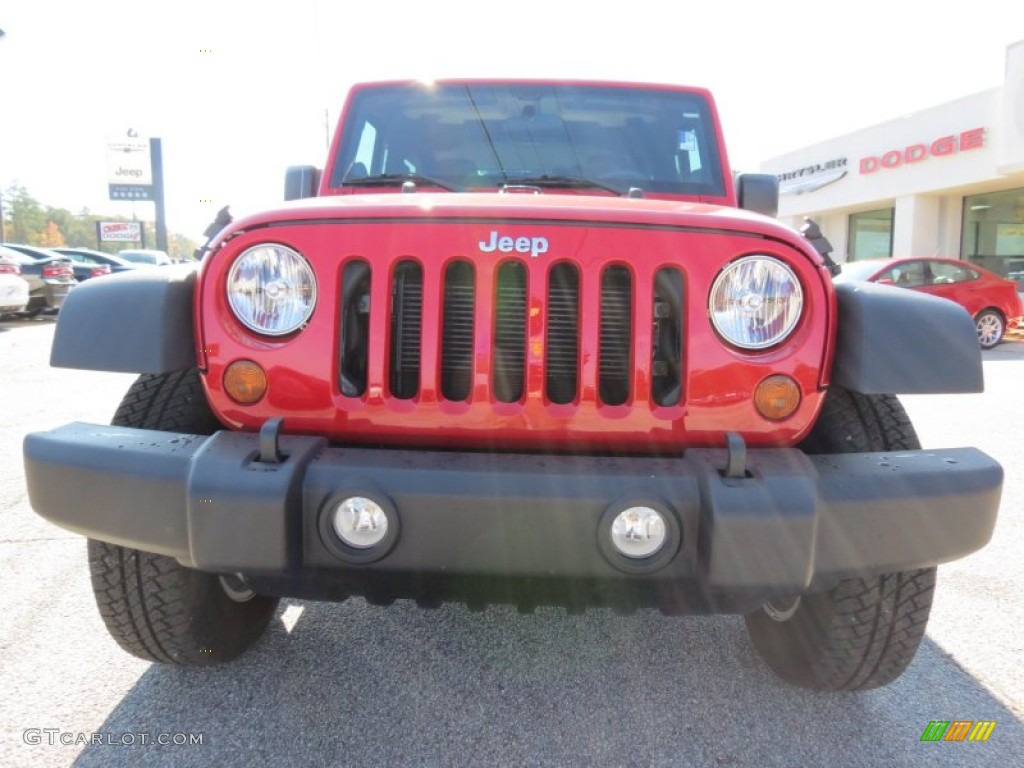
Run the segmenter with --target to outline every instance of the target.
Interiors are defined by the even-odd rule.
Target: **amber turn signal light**
[[[223,384],[226,392],[232,399],[241,404],[251,404],[257,402],[265,395],[267,388],[267,377],[263,369],[256,363],[246,360],[232,362],[225,370],[223,378]]]
[[[768,420],[777,421],[789,418],[797,409],[801,400],[800,386],[791,378],[784,375],[774,375],[766,378],[757,385],[754,395],[754,401],[755,407],[759,414]]]

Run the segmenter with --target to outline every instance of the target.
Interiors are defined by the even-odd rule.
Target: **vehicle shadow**
[[[1003,361],[1010,360],[1017,361],[1024,360],[1024,339],[1006,339],[993,349],[983,351],[982,358],[985,361]]]
[[[858,694],[820,694],[781,684],[757,658],[739,617],[664,617],[650,610],[623,617],[602,610],[571,617],[558,608],[523,616],[503,606],[475,614],[458,605],[426,612],[402,601],[387,609],[352,600],[342,605],[292,602],[275,620],[260,644],[236,663],[204,670],[181,670],[153,665],[98,729],[103,733],[202,733],[202,746],[87,746],[74,763],[77,768],[138,765],[375,765],[516,765],[770,766],[815,765],[1018,765],[1024,728],[1011,712],[934,643],[926,639],[908,673],[887,688]],[[921,737],[930,720],[997,720],[988,743],[923,743]]]
[[[28,317],[5,315],[0,318],[0,332],[3,332],[16,329],[20,327],[32,326],[40,324],[55,324],[57,319],[57,314],[41,314],[32,317]]]

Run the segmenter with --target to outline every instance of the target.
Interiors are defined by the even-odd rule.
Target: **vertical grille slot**
[[[494,395],[499,402],[517,402],[523,396],[525,369],[527,285],[525,266],[519,262],[505,262],[498,268],[494,325]]]
[[[468,399],[471,387],[473,352],[475,288],[475,270],[469,262],[457,261],[450,264],[445,271],[441,363],[441,393],[447,400],[462,401]]]
[[[682,384],[683,279],[679,269],[665,267],[655,274],[653,317],[652,374],[652,398],[656,404],[663,406],[675,405],[680,401]]]
[[[545,353],[546,357],[546,388],[548,399],[557,404],[571,403],[576,396],[578,385],[579,309],[579,275],[575,266],[567,263],[560,263],[552,267],[549,274],[547,332]]]
[[[601,288],[600,350],[599,361],[599,388],[601,400],[608,405],[621,405],[628,400],[630,392],[631,370],[630,360],[632,341],[632,279],[629,270],[622,266],[612,266],[605,269],[602,275]]]
[[[357,260],[346,264],[342,274],[340,313],[341,322],[339,388],[343,395],[350,397],[359,397],[365,392],[367,380],[371,270],[367,261]]]
[[[390,387],[392,396],[402,399],[410,399],[418,393],[420,370],[420,356],[422,328],[423,282],[422,266],[412,261],[403,261],[396,266],[393,279],[392,293],[390,373]]]

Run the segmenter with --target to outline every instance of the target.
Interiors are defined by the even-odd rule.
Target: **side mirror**
[[[880,285],[895,285],[895,281],[891,278],[880,278],[874,282]]]
[[[770,174],[743,173],[736,176],[736,182],[738,202],[740,208],[760,213],[773,218],[777,215],[779,196],[777,176]]]
[[[286,171],[284,199],[287,201],[315,197],[318,190],[321,171],[313,166],[291,166]]]

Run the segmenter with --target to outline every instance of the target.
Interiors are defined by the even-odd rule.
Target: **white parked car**
[[[165,251],[149,249],[128,249],[120,251],[117,255],[121,258],[133,263],[144,265],[168,265],[172,263],[170,257]]]
[[[6,258],[0,253],[0,315],[11,313],[20,313],[28,306],[30,289],[28,281],[21,277],[20,265],[13,259]]]

